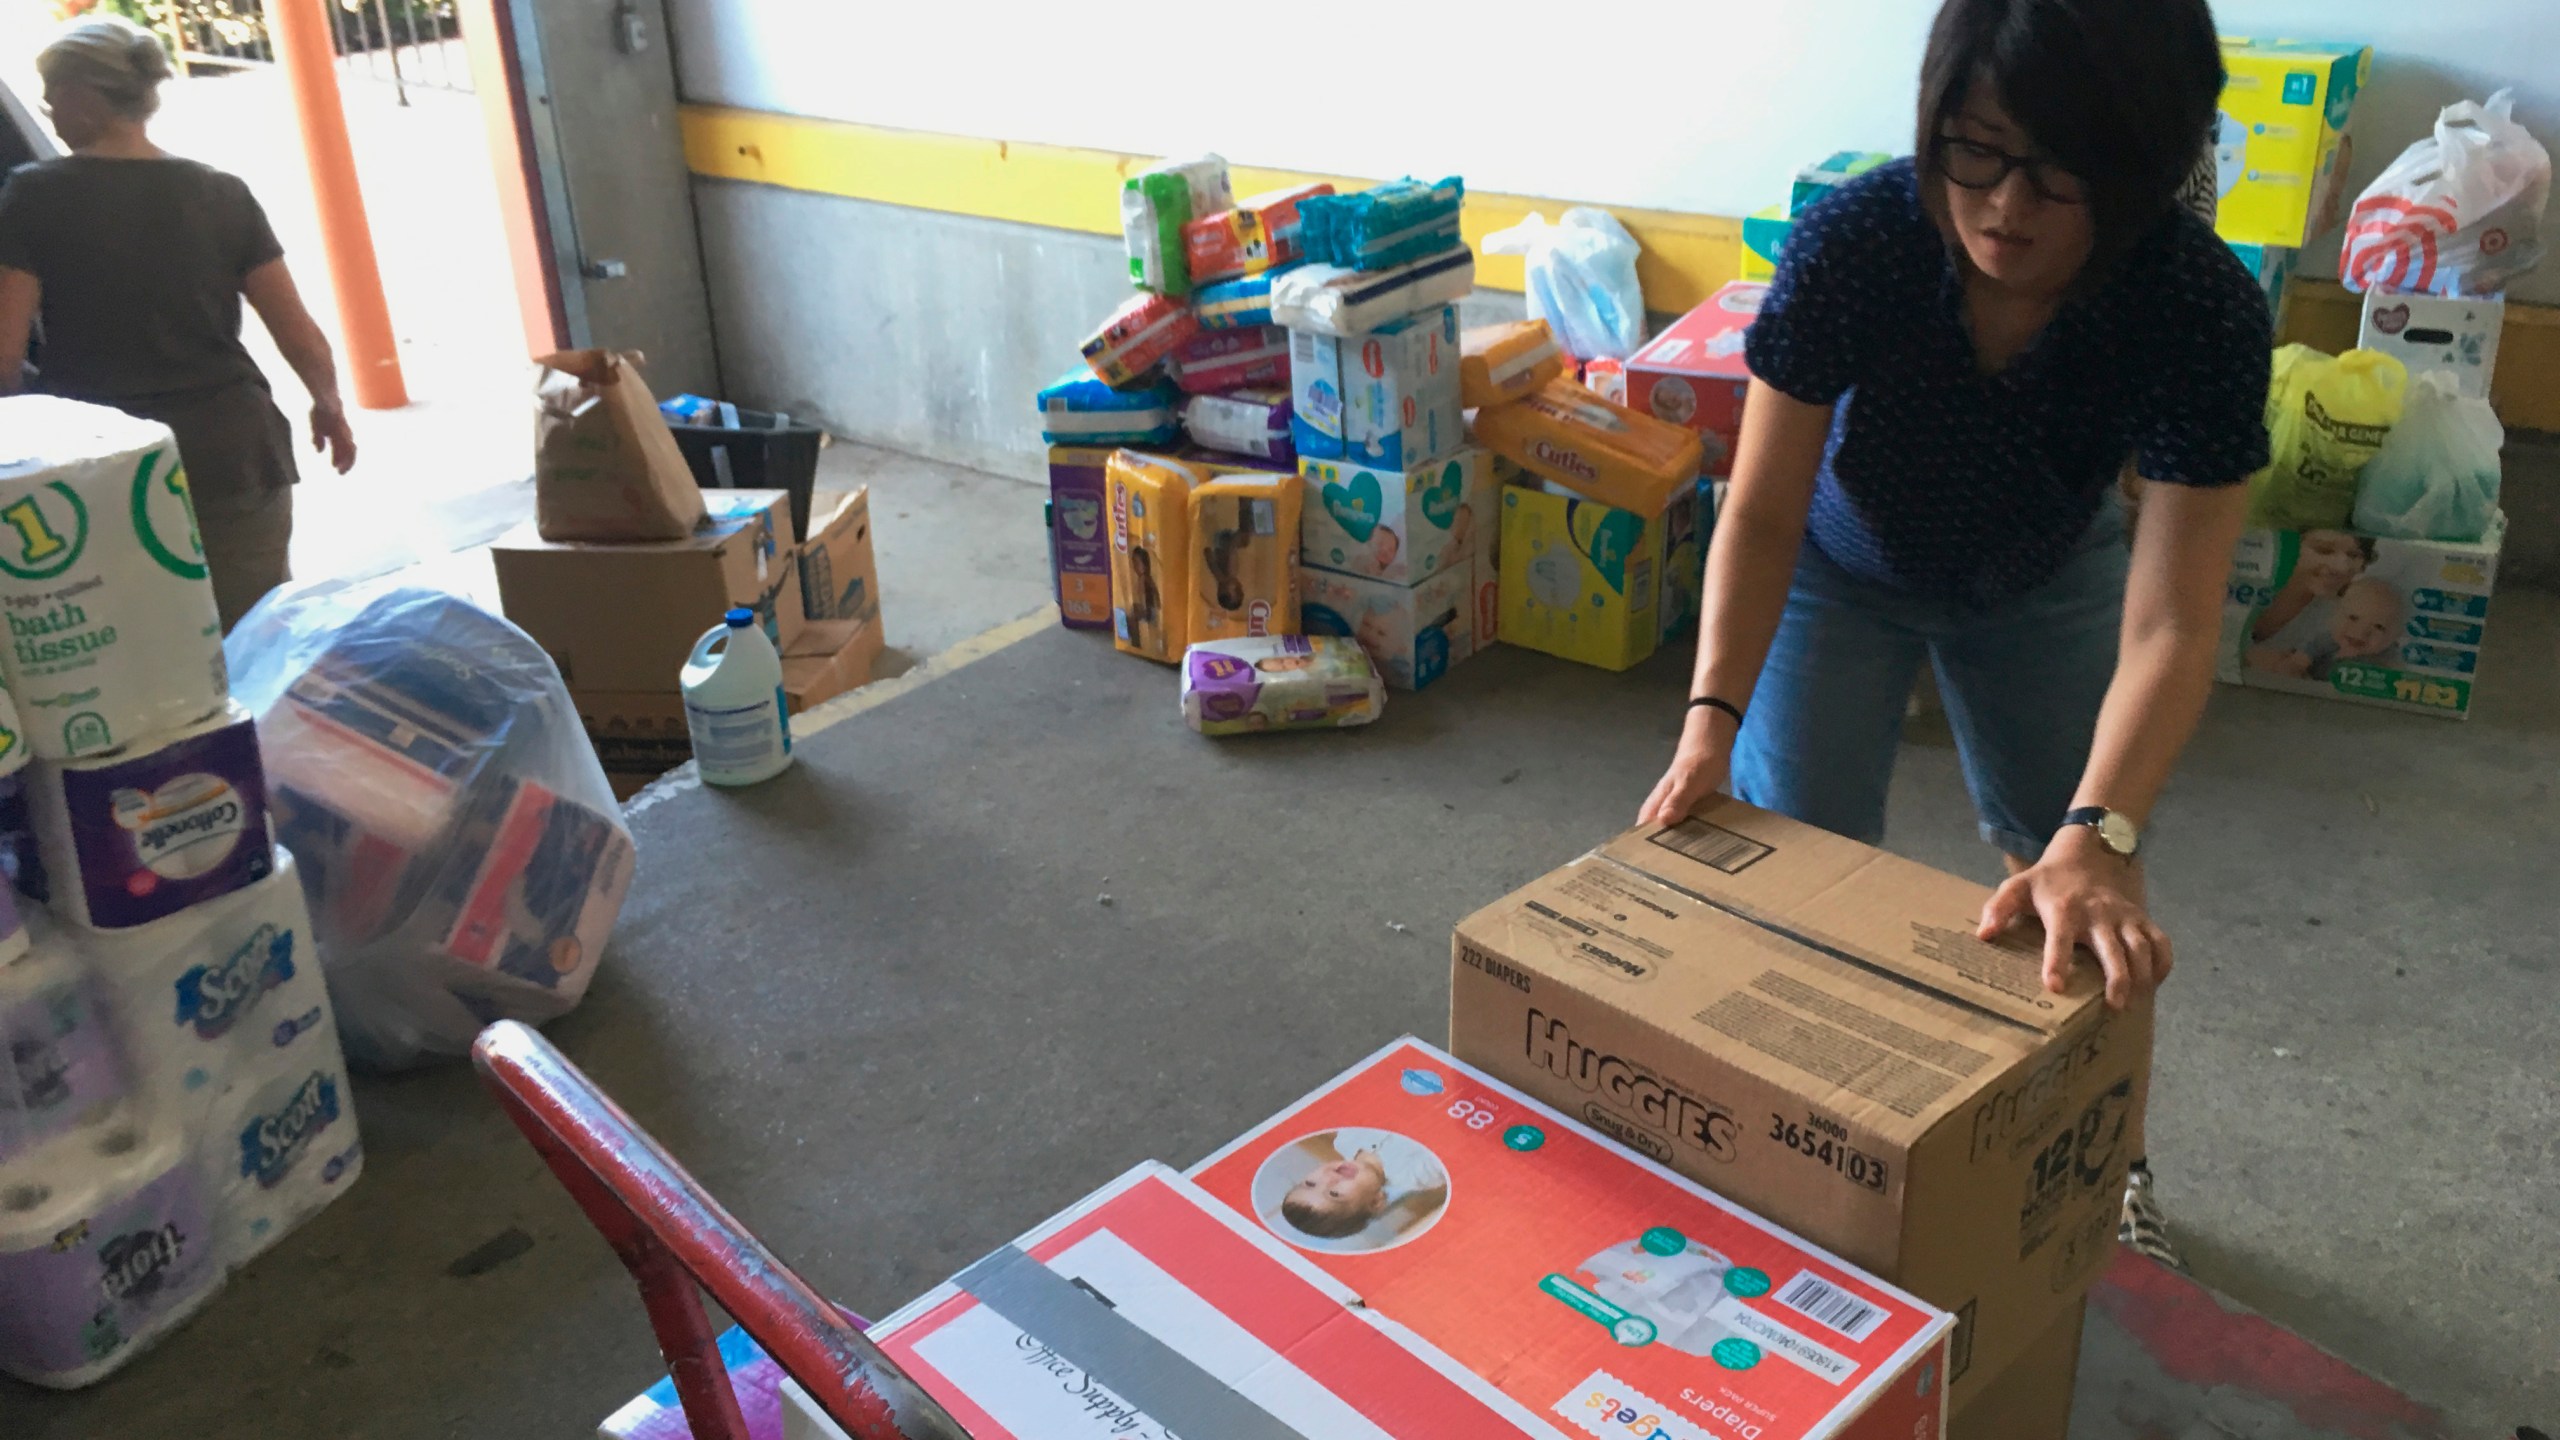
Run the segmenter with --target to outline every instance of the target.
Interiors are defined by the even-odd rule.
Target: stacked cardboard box
[[[545,541],[528,525],[492,545],[502,607],[557,664],[618,793],[626,794],[691,757],[678,675],[697,639],[730,607],[752,608],[785,661],[787,693],[795,712],[866,681],[882,645],[866,490],[820,493],[812,504],[814,538],[804,546],[795,538],[786,491],[705,491],[706,522],[684,540],[630,544]]]

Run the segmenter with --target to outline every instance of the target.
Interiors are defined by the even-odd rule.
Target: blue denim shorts
[[[2085,769],[2101,703],[2115,671],[2129,556],[2123,510],[2113,496],[2055,578],[1997,610],[1977,611],[1880,586],[1847,574],[1808,539],[1801,552],[1781,623],[1736,743],[1731,772],[1733,792],[1745,801],[1871,844],[1882,842],[1888,789],[1908,703],[1924,661],[1932,664],[1985,840],[2006,853],[2032,862],[2059,827]]]

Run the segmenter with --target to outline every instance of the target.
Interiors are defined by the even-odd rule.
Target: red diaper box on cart
[[[1625,361],[1626,405],[1633,410],[1700,432],[1707,440],[1704,474],[1717,477],[1729,476],[1750,375],[1744,351],[1745,332],[1757,315],[1768,287],[1758,282],[1736,281],[1725,285]]]
[[[1951,1317],[1415,1039],[1385,1048],[1193,1170],[1200,1187],[1357,1294],[1365,1309],[1396,1322],[1564,1436],[1619,1440],[1909,1440],[1942,1434]]]

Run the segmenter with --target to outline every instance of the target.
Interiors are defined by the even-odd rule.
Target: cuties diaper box
[[[1478,530],[1495,525],[1495,487],[1485,451],[1467,445],[1414,470],[1375,468],[1352,461],[1303,459],[1298,463],[1305,490],[1301,536],[1302,556],[1309,565],[1403,585],[1416,583],[1467,559]]]
[[[2504,531],[2503,524],[2482,542],[2454,543],[2375,538],[2343,530],[2248,530],[2237,547],[2226,600],[2219,677],[2227,682],[2459,718],[2469,715]]]
[[[1415,468],[1465,441],[1459,374],[1461,354],[1455,308],[1444,305],[1347,338],[1298,329],[1289,333],[1294,442],[1300,456],[1355,461],[1394,469]]]
[[[1409,1037],[1384,1049],[1192,1170],[1200,1189],[1355,1293],[1366,1310],[1401,1325],[1565,1434],[1615,1440],[1806,1440],[1810,1437],[1933,1437],[1943,1432],[1951,1317],[1435,1049]]]
[[[1610,670],[1624,670],[1653,655],[1667,629],[1661,613],[1673,526],[1664,515],[1645,516],[1548,487],[1513,485],[1502,490],[1499,603],[1501,641]],[[1687,492],[1689,548],[1695,548],[1695,489]]]
[[[1700,433],[1625,405],[1612,404],[1574,381],[1559,379],[1525,401],[1478,411],[1474,428],[1479,443],[1537,476],[1595,500],[1648,515],[1658,514],[1677,492],[1694,486],[1706,456]],[[1630,368],[1629,396],[1638,394]]]
[[[1188,643],[1191,549],[1190,494],[1204,479],[1196,469],[1177,461],[1121,449],[1106,459],[1106,499],[1115,646],[1123,651],[1170,664],[1177,663]]]
[[[1729,475],[1750,377],[1744,340],[1767,292],[1766,285],[1739,281],[1728,283],[1626,361],[1627,407],[1644,415],[1698,431],[1705,440],[1704,474]]]
[[[2218,110],[2215,143],[2218,233],[2230,241],[2295,248],[2331,229],[2339,220],[2344,177],[2351,163],[2348,127],[2353,104],[2371,70],[2371,48],[2296,41],[2224,37],[2220,45],[2227,75]]]
[[[1348,636],[1358,641],[1395,689],[1422,689],[1477,650],[1471,564],[1454,564],[1412,586],[1324,570],[1311,565],[1301,571],[1303,594],[1301,619],[1306,634]]]
[[[1299,633],[1298,538],[1302,487],[1293,474],[1248,473],[1222,475],[1196,487],[1191,496],[1190,532],[1195,546],[1187,637],[1191,643]]]
[[[874,1328],[873,1339],[931,1400],[905,1398],[907,1433],[964,1433],[916,1410],[932,1403],[977,1440],[1281,1440],[1575,1440],[1588,1433],[1521,1404],[1456,1362],[1398,1318],[1163,1165],[1145,1164],[965,1270]],[[783,1384],[785,1437],[837,1440],[843,1435],[795,1383]]]

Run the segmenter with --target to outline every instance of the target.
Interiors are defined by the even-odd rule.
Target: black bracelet
[[[1742,710],[1730,702],[1716,696],[1703,696],[1689,699],[1688,708],[1709,708],[1730,716],[1739,728],[1744,722],[1744,714]]]

